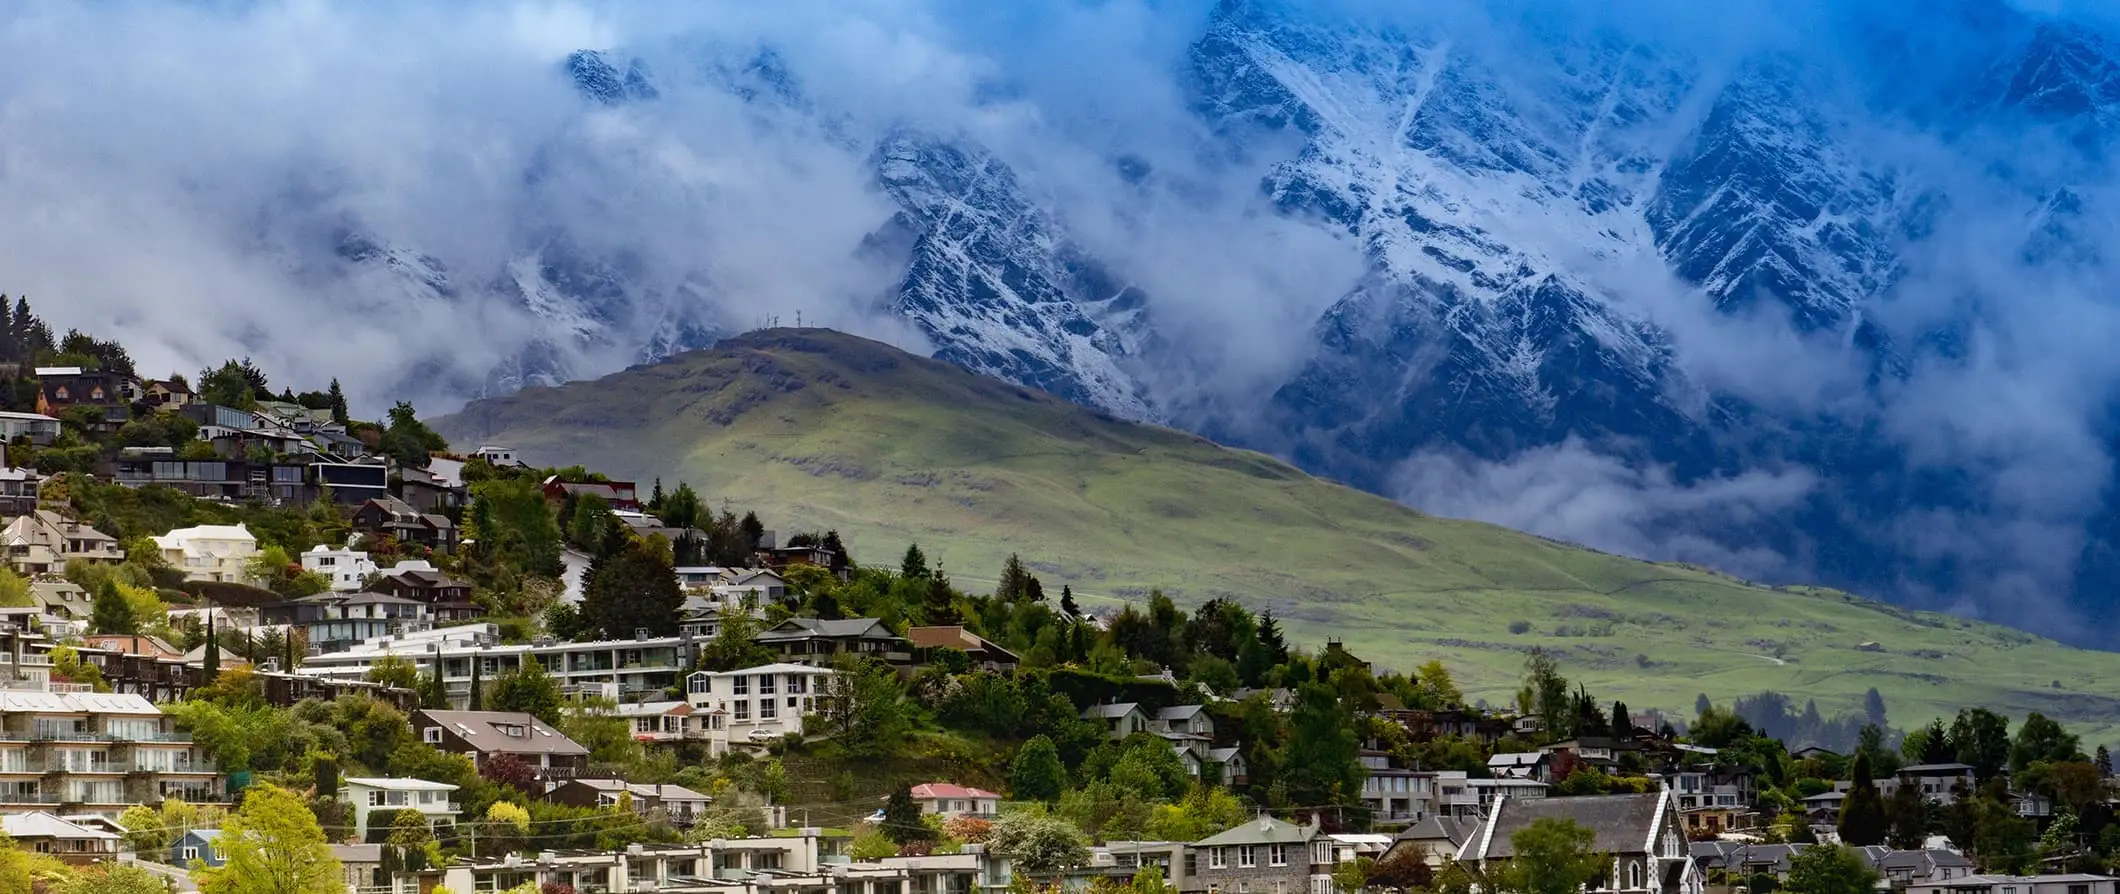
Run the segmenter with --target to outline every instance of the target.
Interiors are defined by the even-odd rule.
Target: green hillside
[[[602,379],[478,402],[434,425],[456,445],[513,445],[532,463],[589,466],[619,476],[689,482],[716,503],[754,510],[780,530],[838,528],[860,560],[891,561],[913,540],[963,584],[988,583],[1009,552],[1021,553],[1054,591],[1067,582],[1080,594],[1124,598],[1158,587],[1185,603],[1222,595],[1277,612],[1301,642],[1338,638],[1380,666],[1405,669],[1434,656],[1456,667],[1468,691],[1501,702],[1513,691],[1525,648],[1540,644],[1563,654],[1565,671],[1605,696],[1686,713],[1702,691],[1720,700],[1769,688],[1817,700],[1827,713],[1856,708],[1867,687],[1879,688],[1900,728],[1968,704],[2047,712],[2101,742],[2120,729],[2120,701],[2096,691],[2095,681],[2120,678],[2120,654],[2077,650],[1999,626],[1904,610],[1828,590],[1762,588],[1705,570],[1619,558],[1480,523],[1438,518],[1309,476],[1279,461],[1166,429],[1130,423],[870,341],[824,330],[772,330]]]

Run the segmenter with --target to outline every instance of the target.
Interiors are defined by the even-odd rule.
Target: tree
[[[2008,764],[2011,748],[2007,719],[1987,708],[1962,708],[1951,727],[1950,739],[1958,761],[1972,766],[1977,780],[1984,782],[2000,773]]]
[[[210,685],[215,682],[220,670],[220,660],[218,639],[215,632],[213,612],[209,609],[207,614],[204,652],[202,658],[202,677],[205,684]]]
[[[148,855],[165,853],[175,839],[163,821],[162,813],[155,808],[136,804],[125,809],[119,817],[119,824],[125,828],[127,845],[137,854]]]
[[[139,632],[139,622],[115,580],[105,580],[97,590],[92,609],[91,626],[95,632],[105,634],[135,634]]]
[[[409,871],[421,871],[437,863],[439,855],[430,820],[419,811],[407,809],[399,811],[390,825],[386,844],[397,852],[399,864]]]
[[[1000,574],[995,597],[1008,602],[1020,601],[1028,595],[1031,576],[1017,554],[1012,553],[1005,562]]]
[[[772,651],[754,639],[760,624],[745,611],[725,611],[720,616],[720,625],[715,637],[701,647],[700,664],[704,669],[714,671],[728,671],[757,666],[774,660]]]
[[[932,840],[933,832],[924,824],[919,806],[912,798],[909,789],[901,786],[887,796],[881,824],[883,833],[902,847],[912,842]]]
[[[1918,785],[1902,784],[1896,787],[1886,806],[1888,825],[1887,839],[1892,847],[1903,850],[1919,849],[1926,839],[1928,828],[1928,812],[1926,800]]]
[[[1084,865],[1089,859],[1088,841],[1082,830],[1071,822],[1043,812],[1021,811],[1003,815],[993,823],[989,846],[992,852],[1010,859],[1015,867],[1026,874],[1041,874],[1061,872]]]
[[[2080,743],[2077,737],[2066,732],[2060,724],[2035,711],[2027,715],[2011,747],[2009,760],[2012,773],[2022,773],[2033,764],[2041,762],[2054,763],[2081,759]]]
[[[103,863],[83,868],[70,878],[53,887],[55,894],[167,894],[169,887],[162,877],[139,866],[121,863]]]
[[[520,667],[499,677],[493,685],[490,700],[492,710],[523,712],[556,726],[562,717],[564,698],[558,681],[545,671],[535,657],[526,653],[522,657]]]
[[[1941,717],[1932,720],[1925,730],[1923,737],[1923,749],[1917,762],[1924,764],[1935,764],[1950,763],[1956,761],[1956,755],[1951,743],[1949,729]]]
[[[2101,778],[2111,778],[2114,773],[2114,765],[2107,746],[2100,744],[2095,751],[2094,764]]]
[[[257,400],[250,373],[256,369],[247,360],[241,363],[231,359],[218,368],[202,370],[196,391],[203,402],[242,411],[247,411],[256,408]]]
[[[617,554],[602,562],[587,585],[581,607],[584,619],[590,627],[600,630],[607,639],[631,639],[638,630],[646,629],[651,636],[673,636],[678,632],[679,616],[684,597],[669,560],[648,542],[635,539]]]
[[[1370,857],[1363,856],[1340,864],[1331,872],[1335,889],[1343,894],[1359,894],[1369,884],[1374,866],[1374,862]]]
[[[900,574],[903,578],[914,579],[920,579],[928,577],[930,573],[925,556],[917,544],[917,542],[909,545],[901,561]]]
[[[366,681],[392,687],[415,690],[419,687],[419,669],[410,659],[392,655],[386,655],[376,661],[364,675]]]
[[[475,657],[471,661],[472,666],[467,705],[467,710],[474,711],[484,711],[484,687],[482,677],[482,667],[483,661]]]
[[[834,673],[827,679],[815,722],[853,757],[864,760],[882,757],[902,741],[912,722],[902,683],[894,670],[878,661],[841,652],[833,662]]]
[[[1360,743],[1351,715],[1331,687],[1313,681],[1300,687],[1290,717],[1290,738],[1285,749],[1285,768],[1279,780],[1287,786],[1289,796],[1298,804],[1315,805],[1346,803],[1359,797],[1364,771],[1359,759]]]
[[[1604,773],[1593,767],[1582,766],[1568,774],[1558,787],[1558,794],[1565,796],[1581,796],[1598,795],[1606,793],[1608,778]]]
[[[1063,613],[1070,618],[1081,618],[1081,611],[1072,593],[1070,585],[1063,584],[1063,588],[1060,606]]]
[[[338,379],[332,378],[327,392],[329,407],[334,423],[342,426],[349,423],[350,417],[346,398]]]
[[[1856,847],[1880,844],[1885,840],[1887,828],[1886,810],[1880,794],[1872,779],[1870,757],[1867,753],[1858,752],[1851,773],[1852,785],[1843,804],[1838,821],[1838,832],[1842,842]]]
[[[667,526],[680,529],[696,528],[702,519],[703,504],[697,493],[686,483],[681,481],[675,490],[667,496],[664,502],[661,518]]]
[[[1554,656],[1542,648],[1533,647],[1527,657],[1525,664],[1524,688],[1530,695],[1530,711],[1540,718],[1545,736],[1551,739],[1567,738],[1572,727],[1574,704],[1569,691],[1568,681],[1558,672],[1558,663]]]
[[[1439,660],[1432,659],[1416,668],[1415,675],[1419,693],[1432,709],[1442,709],[1464,704],[1464,698],[1447,666]]]
[[[431,453],[447,450],[447,442],[417,418],[416,411],[410,402],[398,401],[388,413],[388,423],[379,445],[381,452],[399,466],[413,468],[425,468],[429,465]]]
[[[245,790],[242,805],[224,824],[217,843],[226,854],[224,866],[198,871],[197,882],[201,894],[343,894],[345,887],[343,872],[313,814],[297,795],[270,784],[257,784]]]
[[[1058,799],[1067,786],[1066,769],[1053,742],[1048,736],[1040,734],[1025,742],[1010,765],[1009,782],[1012,796],[1017,799],[1050,803]]]
[[[530,815],[524,807],[508,801],[496,801],[487,809],[477,842],[482,855],[502,855],[520,851],[532,828]]]
[[[1866,691],[1864,699],[1864,718],[1866,723],[1882,728],[1889,728],[1885,703],[1881,694],[1874,686]]]
[[[1502,884],[1497,886],[1500,890],[1528,894],[1575,894],[1599,879],[1607,877],[1612,869],[1609,857],[1593,852],[1595,832],[1573,821],[1547,817],[1536,820],[1510,837],[1515,857],[1500,873]]]
[[[1803,894],[1873,894],[1880,877],[1859,854],[1847,846],[1812,845],[1791,857],[1786,890]]]

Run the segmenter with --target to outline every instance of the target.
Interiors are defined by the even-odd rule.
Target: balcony
[[[60,796],[56,793],[36,792],[27,793],[0,793],[0,805],[34,804],[39,805],[61,804]]]

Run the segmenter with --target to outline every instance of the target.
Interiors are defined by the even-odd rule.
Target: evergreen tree
[[[1950,763],[1956,761],[1956,755],[1951,743],[1949,731],[1942,718],[1933,719],[1926,729],[1920,761],[1925,764],[1935,764]]]
[[[2011,748],[2007,719],[1984,707],[1961,709],[1950,730],[1950,740],[1958,762],[1973,766],[1977,780],[1984,782],[1998,775],[2008,764]]]
[[[1866,691],[1864,702],[1865,722],[1885,730],[1889,728],[1884,700],[1880,693],[1874,686]]]
[[[671,636],[676,634],[684,596],[676,580],[674,570],[660,551],[645,542],[627,537],[628,543],[598,565],[587,582],[581,606],[583,619],[590,628],[602,631],[605,637],[615,639],[633,638],[636,630],[647,630],[651,636]]]
[[[1063,613],[1072,618],[1080,618],[1081,614],[1080,609],[1073,596],[1070,585],[1064,585],[1060,605]]]
[[[1704,692],[1697,695],[1694,705],[1694,716],[1697,718],[1708,713],[1713,704],[1709,697]]]
[[[1896,787],[1887,804],[1888,833],[1887,838],[1892,847],[1903,850],[1919,849],[1926,839],[1928,828],[1928,807],[1923,794],[1917,785],[1903,784]]]
[[[1287,664],[1288,658],[1288,647],[1270,607],[1261,613],[1257,626],[1257,641],[1264,648],[1266,657],[1275,665]]]
[[[999,583],[995,594],[997,598],[1010,602],[1020,601],[1026,594],[1030,575],[1017,554],[1012,553],[1005,562],[999,578]]]
[[[908,788],[902,786],[889,793],[883,813],[882,832],[894,842],[902,846],[911,842],[931,840],[932,833],[923,822],[919,806],[913,801]]]
[[[1011,794],[1015,799],[1050,803],[1058,800],[1067,788],[1066,770],[1052,741],[1047,735],[1039,734],[1025,742],[1010,765],[1009,780]]]
[[[2114,770],[2113,761],[2106,745],[2098,745],[2095,752],[2094,763],[2099,773],[2100,778],[2109,779],[2113,776]]]
[[[1633,731],[1633,724],[1630,712],[1624,702],[1615,701],[1611,711],[1610,724],[1613,735],[1622,738],[1631,738]]]
[[[649,513],[659,513],[663,506],[665,499],[665,495],[660,477],[658,475],[653,482],[650,499],[646,508]]]
[[[944,574],[937,572],[927,577],[922,609],[923,616],[928,625],[954,625],[962,623],[963,618],[956,606],[953,590]]]
[[[471,671],[470,688],[467,705],[467,710],[474,711],[484,711],[482,672],[482,661],[477,657],[473,657],[471,661],[472,667]]]
[[[747,511],[737,525],[742,538],[743,548],[746,556],[756,552],[761,547],[766,532],[762,522],[754,512]],[[830,536],[831,545],[837,545],[836,532]]]
[[[1869,753],[1858,751],[1851,774],[1852,785],[1844,801],[1838,821],[1838,830],[1841,841],[1845,844],[1858,847],[1881,844],[1885,842],[1888,820],[1885,805],[1872,777],[1871,760]]]
[[[131,606],[114,581],[105,580],[98,589],[92,608],[91,627],[99,634],[134,634],[138,632],[139,622]]]
[[[218,678],[220,659],[218,638],[215,628],[213,611],[209,608],[207,615],[204,650],[202,664],[202,677],[205,684],[210,685]]]
[[[350,416],[345,395],[338,379],[333,378],[330,383],[327,395],[332,418],[334,423],[340,425],[347,425],[350,421]]]
[[[1033,603],[1043,603],[1046,599],[1041,582],[1036,576],[1031,576],[1028,581],[1024,595],[1025,601]]]
[[[901,561],[900,573],[902,577],[910,579],[918,579],[928,577],[930,573],[925,556],[917,544],[917,542],[909,545]]]
[[[1280,782],[1285,783],[1289,796],[1295,804],[1314,805],[1349,803],[1359,798],[1364,771],[1359,759],[1360,741],[1352,716],[1331,687],[1319,681],[1300,686],[1290,717],[1290,737],[1286,745]]]

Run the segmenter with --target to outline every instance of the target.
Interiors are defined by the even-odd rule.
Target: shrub
[[[1518,620],[1510,623],[1508,628],[1510,633],[1514,635],[1521,635],[1528,632],[1532,626],[1530,622],[1525,620]]]

